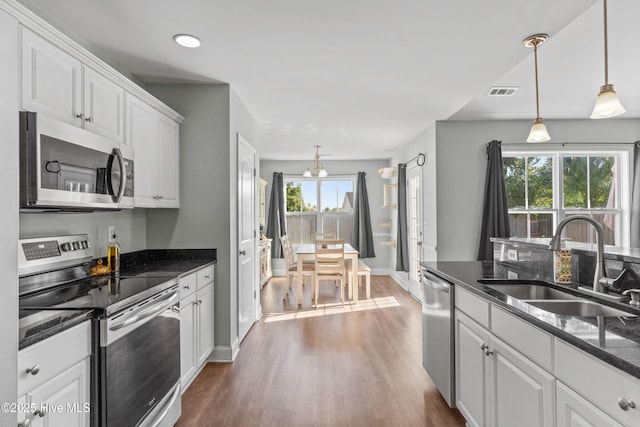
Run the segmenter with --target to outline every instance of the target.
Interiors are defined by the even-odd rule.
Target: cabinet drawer
[[[489,302],[481,298],[474,295],[460,286],[455,286],[454,293],[455,291],[455,307],[463,312],[475,321],[486,328],[489,328]]]
[[[193,273],[179,278],[179,287],[180,299],[182,299],[196,291],[197,287],[197,273]]]
[[[500,308],[491,304],[491,331],[511,346],[548,371],[553,373],[553,337],[545,332],[533,326]]]
[[[195,273],[197,276],[197,288],[200,289],[210,283],[214,281],[214,269],[213,264],[200,270]]]
[[[26,348],[18,353],[18,396],[22,395],[53,377],[91,354],[91,336],[90,321],[86,321],[40,342]],[[35,367],[39,368],[35,375],[26,371]]]
[[[606,364],[602,361],[556,338],[555,348],[556,360],[556,377],[617,421],[625,425],[632,426],[640,426],[640,381],[621,371]],[[636,404],[636,409],[630,408],[626,411],[620,408],[618,401],[621,397]]]

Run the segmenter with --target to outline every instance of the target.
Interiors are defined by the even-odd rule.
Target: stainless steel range
[[[87,235],[71,235],[19,240],[20,331],[21,346],[65,328],[66,324],[76,321],[78,316],[89,316],[93,321],[92,386],[92,426],[97,427],[158,426],[173,426],[180,414],[180,336],[177,280],[175,276],[157,276],[146,274],[130,277],[126,275],[90,277],[90,263],[93,258],[93,251]]]

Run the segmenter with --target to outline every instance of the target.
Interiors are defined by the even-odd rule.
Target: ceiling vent
[[[491,87],[489,91],[486,96],[513,96],[518,89],[518,87]]]

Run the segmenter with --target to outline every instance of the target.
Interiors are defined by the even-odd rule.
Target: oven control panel
[[[93,257],[93,252],[88,235],[84,234],[21,239],[20,238],[18,246],[18,272],[20,276],[42,272],[79,264],[90,261]]]

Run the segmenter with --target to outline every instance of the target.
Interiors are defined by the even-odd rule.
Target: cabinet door
[[[76,59],[29,30],[23,27],[21,28],[22,54],[22,106],[24,110],[42,113],[68,123],[82,126],[83,121],[78,117],[82,111],[81,63]]]
[[[489,344],[489,332],[456,309],[456,405],[466,420],[469,426],[478,427],[487,425],[486,409],[487,401],[487,384],[488,378],[487,371],[489,358],[485,354],[481,347]]]
[[[187,386],[191,381],[195,375],[197,364],[196,352],[197,340],[197,327],[196,314],[197,316],[196,294],[193,293],[180,301],[180,353],[181,375],[181,384],[182,392],[185,392]]]
[[[90,419],[89,405],[90,401],[89,387],[90,375],[90,365],[89,358],[86,358],[42,385],[27,393],[27,401],[37,407],[43,408],[43,411],[31,418],[31,427],[45,426],[50,427],[89,427]]]
[[[171,208],[179,208],[179,124],[170,118],[160,114],[159,127],[159,131],[156,170],[156,193],[159,197],[157,205],[160,207]]]
[[[492,388],[490,400],[491,416],[491,425],[495,426],[544,427],[553,427],[555,416],[554,408],[555,402],[555,378],[547,372],[497,338],[491,336],[490,348],[493,353],[490,384]]]
[[[214,346],[214,285],[210,284],[197,292],[198,304],[198,329],[199,333],[198,342],[198,367],[205,363],[207,359],[213,350]]]
[[[618,423],[592,404],[559,381],[556,381],[557,411],[557,427],[623,427]]]
[[[83,111],[85,123],[84,127],[88,130],[119,142],[123,142],[124,130],[123,122],[124,114],[124,90],[120,87],[105,77],[88,67],[83,66],[83,81],[84,91],[83,95],[84,103]]]
[[[134,180],[135,186],[134,191],[135,207],[156,207],[154,196],[156,163],[155,158],[158,146],[157,142],[159,130],[158,112],[147,104],[127,92],[126,99],[126,133],[125,143],[135,149]]]

